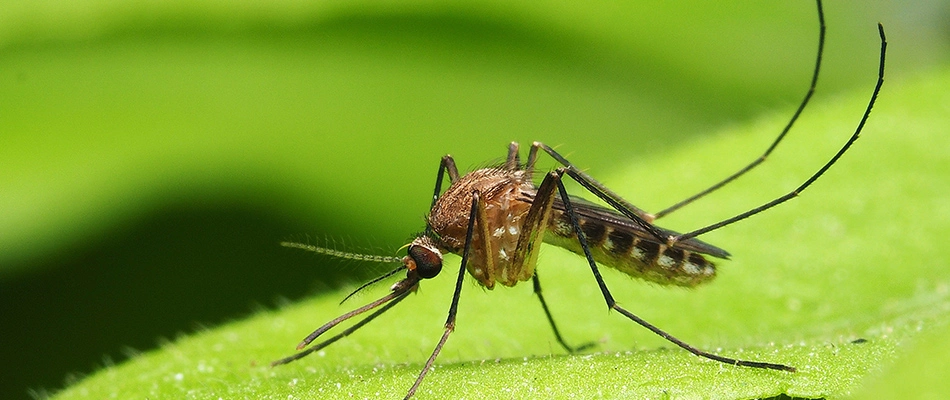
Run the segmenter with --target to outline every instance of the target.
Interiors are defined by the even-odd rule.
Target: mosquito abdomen
[[[711,280],[716,274],[715,264],[708,260],[701,254],[674,246],[670,247],[636,234],[620,227],[610,226],[598,220],[579,218],[578,221],[590,247],[592,256],[598,263],[611,267],[634,277],[661,284],[692,287]],[[566,213],[556,211],[546,235],[544,241],[582,255],[584,254]]]

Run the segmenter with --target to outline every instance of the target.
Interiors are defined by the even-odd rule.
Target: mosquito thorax
[[[438,275],[442,268],[442,262],[443,260],[441,251],[436,247],[428,237],[423,236],[414,240],[408,247],[408,254],[404,259],[404,263],[409,271],[415,273],[420,277],[424,279],[432,278]]]

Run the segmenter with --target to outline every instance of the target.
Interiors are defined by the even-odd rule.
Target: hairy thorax
[[[516,265],[511,262],[517,247],[518,239],[522,232],[523,221],[531,206],[530,199],[534,194],[535,188],[529,177],[522,171],[514,171],[492,168],[485,168],[470,173],[458,179],[441,195],[431,210],[427,222],[434,232],[438,235],[444,250],[458,254],[462,253],[469,224],[473,193],[477,192],[484,213],[483,218],[476,218],[467,268],[470,274],[486,287],[493,288],[495,282],[511,287],[520,281],[529,280],[533,274],[534,265]]]

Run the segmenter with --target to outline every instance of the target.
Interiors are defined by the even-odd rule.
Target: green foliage
[[[0,284],[50,254],[65,254],[167,204],[249,203],[288,219],[311,222],[332,237],[373,238],[394,248],[421,225],[439,156],[451,152],[464,170],[500,158],[508,141],[544,141],[639,206],[655,211],[742,167],[762,151],[782,127],[805,88],[813,59],[816,31],[813,5],[808,2],[621,6],[562,3],[307,3],[290,0],[235,6],[232,2],[21,2],[0,7],[0,160]],[[488,292],[466,282],[456,330],[420,392],[420,398],[657,397],[747,398],[779,395],[834,398],[899,393],[947,393],[939,378],[915,371],[946,371],[949,255],[942,241],[950,231],[950,165],[946,156],[950,78],[941,11],[903,3],[899,14],[881,4],[826,4],[829,33],[825,67],[814,102],[790,136],[765,165],[733,185],[659,222],[666,228],[686,230],[736,214],[794,188],[828,158],[853,130],[873,86],[878,45],[874,21],[896,15],[930,15],[932,20],[882,19],[891,34],[889,79],[861,141],[802,198],[703,238],[734,253],[712,284],[692,290],[657,287],[605,270],[609,286],[621,304],[687,342],[728,356],[785,363],[800,368],[795,374],[730,367],[692,356],[605,309],[589,271],[578,257],[550,247],[542,251],[539,272],[552,308],[569,342],[597,341],[592,354],[568,356],[557,346],[528,285]],[[176,339],[119,365],[108,365],[58,393],[56,398],[225,398],[400,397],[412,382],[441,333],[453,283],[451,258],[444,273],[387,315],[322,352],[278,369],[267,366],[320,324],[385,292],[383,284],[339,307],[344,290]],[[314,275],[299,278],[318,282],[323,271],[340,271],[340,261],[314,256]],[[63,310],[72,305],[34,296],[24,300]],[[17,354],[6,368],[21,368],[33,354]],[[128,303],[162,302],[167,299],[143,299],[129,289]],[[142,266],[156,255],[143,251]]]
[[[949,73],[944,72],[889,87],[856,149],[804,196],[783,207],[712,235],[715,243],[728,244],[736,260],[722,263],[718,281],[692,291],[645,285],[609,271],[606,276],[620,302],[685,340],[725,355],[785,363],[800,368],[797,374],[737,368],[702,360],[670,346],[620,316],[603,312],[602,300],[580,259],[550,247],[542,254],[540,273],[554,311],[570,341],[597,340],[599,349],[588,355],[563,355],[546,326],[528,285],[488,292],[467,283],[463,288],[458,327],[420,393],[420,398],[524,398],[581,396],[611,398],[697,397],[736,398],[787,396],[841,398],[866,383],[891,382],[912,370],[942,370],[947,358],[930,356],[928,349],[943,347],[950,306],[946,249],[922,239],[948,235],[950,215],[939,202],[948,192],[948,164],[941,153],[950,144],[943,132],[949,119],[939,104],[948,104]],[[352,336],[298,362],[271,369],[268,362],[288,354],[303,335],[338,314],[385,292],[383,286],[337,306],[344,290],[175,341],[120,366],[109,367],[61,393],[58,398],[148,397],[155,398],[312,398],[372,397],[397,398],[408,388],[439,335],[454,277],[445,272],[390,312]],[[732,209],[742,210],[753,199],[773,197],[777,189],[802,178],[800,171],[814,170],[847,136],[857,120],[868,90],[816,104],[810,117],[766,168],[690,210],[712,221]],[[773,116],[743,127],[725,130],[655,160],[641,161],[607,182],[639,181],[657,163],[686,166],[667,171],[667,176],[684,176],[692,186],[691,167],[729,170],[731,162],[711,163],[723,154],[750,153],[769,140],[784,117]],[[910,345],[921,332],[933,332],[942,339],[925,341],[925,351]],[[914,363],[897,361],[904,357],[914,357]]]

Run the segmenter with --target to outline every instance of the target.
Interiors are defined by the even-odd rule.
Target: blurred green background
[[[203,326],[214,325],[380,273],[377,267],[321,260],[277,246],[286,239],[335,243],[345,249],[389,254],[422,226],[440,156],[450,152],[465,170],[503,158],[508,141],[539,141],[561,146],[574,162],[598,177],[726,126],[742,124],[767,111],[792,108],[806,90],[817,40],[813,2],[698,2],[579,5],[572,2],[366,2],[314,3],[288,0],[265,3],[210,1],[120,2],[104,1],[3,2],[0,6],[0,356],[0,398],[23,398],[62,387],[66,381]],[[879,47],[874,22],[884,22],[890,38],[888,82],[899,82],[947,65],[950,53],[950,7],[944,1],[827,3],[828,42],[817,100],[857,88],[870,90]],[[679,200],[671,197],[649,209]]]

